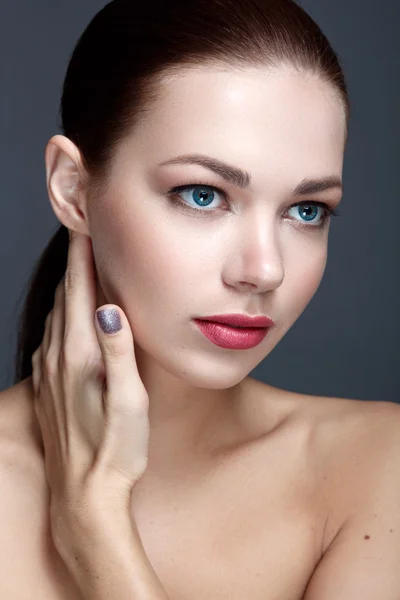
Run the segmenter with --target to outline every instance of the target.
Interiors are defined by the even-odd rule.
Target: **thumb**
[[[103,358],[107,385],[107,396],[114,409],[122,408],[126,411],[129,407],[122,404],[128,402],[132,410],[131,399],[129,402],[129,393],[124,394],[130,390],[130,394],[138,390],[137,382],[141,382],[138,371],[135,356],[133,335],[128,321],[123,311],[114,305],[107,305],[97,309],[95,319],[96,331]]]
[[[139,479],[147,467],[149,438],[149,427],[148,414],[149,400],[147,392],[139,374],[135,356],[133,334],[126,315],[117,305],[105,305],[97,310],[95,317],[97,335],[103,358],[106,380],[106,388],[103,393],[106,423],[106,429],[100,454],[99,463],[108,471],[117,475],[118,485],[122,482],[124,491],[127,484],[130,491],[135,482]]]

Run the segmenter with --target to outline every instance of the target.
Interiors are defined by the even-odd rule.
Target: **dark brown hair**
[[[79,147],[88,176],[89,197],[104,189],[118,143],[145,119],[166,78],[182,73],[183,69],[207,65],[223,69],[245,69],[256,67],[271,69],[286,67],[317,75],[324,81],[343,107],[347,134],[350,112],[350,106],[346,84],[338,56],[317,24],[294,0],[171,0],[163,2],[135,2],[131,0],[113,0],[97,13],[78,40],[68,65],[61,102],[61,132]],[[66,227],[60,226],[39,259],[27,285],[28,289],[19,320],[14,385],[32,374],[31,356],[43,340],[46,317],[53,307],[56,288],[66,269],[69,239]]]

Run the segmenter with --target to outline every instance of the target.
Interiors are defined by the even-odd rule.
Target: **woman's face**
[[[334,208],[339,203],[342,192],[338,187],[304,195],[294,195],[294,189],[305,179],[317,179],[329,176],[341,178],[345,138],[344,110],[327,85],[317,78],[282,69],[273,73],[258,69],[242,72],[198,67],[166,82],[145,124],[122,142],[114,162],[108,191],[88,206],[88,223],[99,279],[104,295],[101,303],[115,303],[124,310],[132,327],[138,363],[147,368],[153,365],[194,386],[217,389],[227,388],[237,384],[268,355],[305,309],[318,288],[326,265],[329,218],[324,222],[325,210],[308,202],[323,202]],[[269,316],[276,323],[259,345],[247,350],[224,349],[208,341],[192,320],[222,313],[240,313]],[[182,155],[206,155],[247,172],[252,180],[245,188],[229,183],[212,170],[197,164],[160,164]],[[175,194],[176,203],[168,194],[171,189],[184,184],[193,188]],[[226,198],[219,192],[216,188],[226,189]]]

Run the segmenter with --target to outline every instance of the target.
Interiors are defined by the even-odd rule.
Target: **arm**
[[[71,234],[66,272],[56,289],[54,307],[47,317],[42,342],[32,356],[32,382],[35,412],[43,441],[45,470],[51,498],[50,509],[51,532],[54,544],[85,600],[166,600],[166,595],[144,551],[130,507],[132,489],[147,469],[149,448],[149,396],[138,371],[132,329],[125,313],[116,305],[103,305],[103,309],[112,309],[108,316],[97,308],[97,281],[91,239],[75,232]]]
[[[368,477],[359,479],[368,483],[360,486],[360,491],[351,506],[351,513],[337,535],[324,554],[310,580],[303,600],[400,600],[400,427],[399,406],[394,405],[388,407],[388,418],[383,419],[380,438],[371,435],[370,449],[366,450],[364,463],[365,469],[370,471]]]
[[[60,536],[63,560],[82,595],[82,600],[168,600],[166,593],[151,564],[147,557],[135,523],[129,516],[120,512],[112,518],[108,511],[98,511],[97,508],[68,518],[68,536],[64,533]]]

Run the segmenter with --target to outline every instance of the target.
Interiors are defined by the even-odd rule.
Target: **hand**
[[[51,492],[50,516],[54,527],[60,516],[86,510],[89,514],[94,502],[99,502],[111,512],[124,506],[128,512],[131,489],[146,470],[148,458],[149,425],[148,416],[149,397],[137,370],[132,332],[124,312],[113,304],[100,307],[116,309],[120,316],[122,328],[118,333],[108,334],[102,332],[95,317],[96,307],[96,275],[90,237],[75,232],[71,235],[66,274],[56,289],[54,306],[47,319],[42,343],[32,356],[34,399],[35,410],[43,439],[46,475]]]

